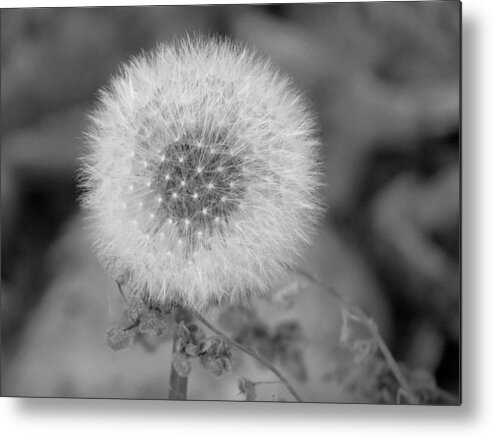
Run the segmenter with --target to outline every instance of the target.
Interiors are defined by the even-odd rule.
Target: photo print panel
[[[460,97],[461,3],[452,1],[299,4],[13,9],[1,10],[2,229],[1,396],[14,397],[104,398],[220,401],[460,405],[460,301]]]

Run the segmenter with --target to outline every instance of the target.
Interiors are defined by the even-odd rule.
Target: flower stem
[[[169,381],[169,394],[168,398],[171,400],[186,400],[187,398],[188,377],[184,377],[179,375],[175,368],[173,364],[171,364],[170,376]],[[190,318],[190,314],[181,308],[176,310],[175,315],[175,321],[177,326],[182,322],[187,322]],[[178,328],[176,329],[173,338],[172,355],[173,357],[175,353],[177,348],[177,343],[179,336]]]
[[[216,328],[203,317],[199,314],[195,314],[195,317],[212,331],[216,334],[220,336],[231,345],[235,347],[254,358],[260,362],[279,378],[279,382],[285,385],[287,389],[293,396],[297,402],[303,402],[303,400],[296,391],[286,378],[279,372],[279,370],[253,348],[243,345],[234,340],[223,333]]]

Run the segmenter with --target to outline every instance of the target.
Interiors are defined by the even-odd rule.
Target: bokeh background
[[[115,352],[106,345],[105,332],[111,326],[122,321],[123,303],[114,282],[103,273],[94,256],[77,201],[75,177],[89,110],[95,103],[96,93],[131,55],[188,33],[220,34],[245,42],[267,56],[309,97],[320,126],[327,183],[322,195],[328,207],[313,245],[307,249],[301,264],[371,316],[397,359],[412,382],[438,386],[457,396],[460,390],[460,131],[460,3],[452,1],[435,2],[315,4],[31,9],[1,11],[1,284],[1,394],[8,396],[38,396],[166,398],[170,357],[170,340],[142,341],[125,351]],[[307,400],[341,402],[392,402],[390,377],[372,360],[359,363],[340,343],[342,322],[340,304],[323,289],[289,276],[272,299],[259,299],[249,311],[221,309],[209,315],[222,328],[269,351],[283,349],[286,342],[302,342],[296,352],[271,356]],[[239,375],[255,380],[273,380],[266,371],[248,358],[237,356],[232,375],[218,379],[195,367],[190,382],[190,398],[242,400],[237,385]],[[284,400],[289,397],[283,389],[269,384],[258,397],[267,400]],[[296,336],[289,328],[291,321],[297,325]]]

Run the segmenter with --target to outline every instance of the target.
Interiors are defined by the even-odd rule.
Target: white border
[[[227,1],[223,0],[211,1],[202,0],[192,1],[159,1],[155,0],[141,1],[134,1],[130,0],[124,1],[120,0],[112,1],[105,0],[101,1],[94,0],[78,1],[42,0],[4,0],[2,3],[2,8],[27,7],[56,7],[69,6],[73,7],[78,6],[125,6],[142,5],[146,6],[153,5],[168,5],[205,4],[225,4],[240,3],[244,4],[249,3],[302,3],[304,2],[294,0],[289,1],[272,0],[274,1],[264,1],[266,2],[249,0],[243,1]],[[324,3],[320,0],[315,0],[310,3]],[[339,2],[343,0],[335,0]],[[355,0],[359,2],[363,0]]]

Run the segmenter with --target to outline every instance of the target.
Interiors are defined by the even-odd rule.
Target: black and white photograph
[[[462,4],[456,1],[368,2],[16,8],[1,9],[1,397],[151,400],[292,403],[456,406],[462,404],[461,171],[461,92]]]

